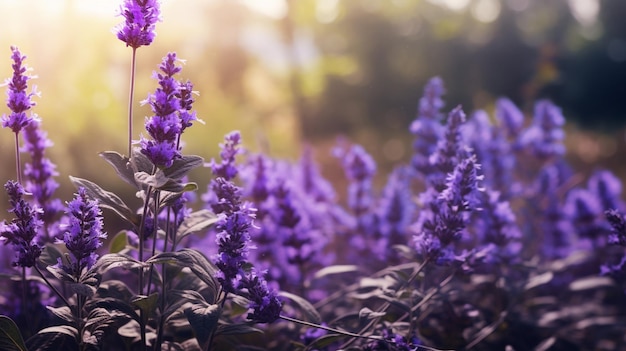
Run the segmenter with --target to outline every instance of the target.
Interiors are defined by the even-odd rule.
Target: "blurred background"
[[[408,130],[427,79],[438,74],[446,82],[446,112],[460,103],[468,114],[476,108],[491,112],[495,98],[508,96],[530,116],[535,99],[549,98],[562,107],[567,120],[568,157],[580,170],[607,167],[626,180],[626,165],[622,162],[626,116],[626,0],[166,0],[162,1],[162,21],[156,25],[157,37],[151,46],[138,48],[134,138],[138,138],[150,109],[137,103],[157,87],[150,75],[167,52],[174,51],[186,61],[181,77],[191,79],[200,95],[194,107],[205,122],[187,130],[185,153],[215,158],[224,133],[236,128],[242,131],[247,148],[264,151],[275,157],[297,159],[304,144],[312,144],[328,178],[342,175],[329,151],[339,135],[362,144],[378,160],[382,175],[393,165],[410,159],[412,137]],[[59,166],[60,198],[68,200],[74,190],[68,181],[68,174],[90,179],[111,190],[121,192],[130,190],[96,154],[107,149],[125,153],[129,77],[131,50],[115,37],[113,28],[123,20],[118,14],[122,0],[0,0],[0,79],[11,77],[10,45],[18,46],[38,79],[31,81],[41,93],[35,109],[55,146],[48,150],[48,157]],[[1,182],[15,178],[13,134],[6,129],[0,131]],[[210,174],[205,168],[195,173],[202,192]],[[2,191],[0,209],[7,208],[6,195]],[[3,103],[0,113],[9,113]]]

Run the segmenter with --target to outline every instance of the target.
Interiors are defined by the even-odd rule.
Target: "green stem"
[[[71,306],[69,302],[64,296],[64,295],[60,293],[58,289],[53,285],[50,282],[36,265],[34,267],[38,273],[45,282],[56,294],[64,303],[66,306],[71,308]]]
[[[135,79],[136,57],[136,48],[132,48],[131,68],[130,77],[129,101],[128,116],[128,155],[129,159],[132,158],[132,148],[133,126],[133,103],[134,91]]]
[[[16,162],[16,166],[17,180],[20,185],[22,184],[22,177],[21,164],[19,146],[19,134],[17,131],[15,134],[15,144]]]
[[[152,245],[151,253],[151,257],[155,257],[156,249],[158,227],[157,223],[158,223],[159,196],[160,194],[158,190],[154,192],[154,207],[153,211],[154,215],[154,227],[152,235],[153,240]],[[148,279],[147,289],[147,295],[150,295],[151,289],[153,270],[154,272],[154,264],[150,264]],[[167,237],[166,239],[165,241],[167,241]]]

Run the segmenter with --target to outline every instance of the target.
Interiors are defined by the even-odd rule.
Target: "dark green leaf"
[[[106,298],[108,297],[118,299],[124,301],[128,301],[133,294],[128,286],[123,282],[119,280],[107,280],[100,285],[97,291],[98,296],[102,298]]]
[[[218,321],[221,314],[221,310],[219,306],[215,304],[209,304],[205,302],[203,303],[196,303],[185,309],[184,313],[188,320],[200,345],[201,345],[204,350],[208,341],[218,324]]]
[[[181,225],[179,227],[177,233],[177,241],[193,233],[198,232],[207,228],[213,224],[218,221],[217,216],[212,212],[208,210],[204,209],[198,211],[192,212],[189,216],[185,218]]]
[[[94,272],[101,272],[110,269],[119,267],[123,267],[129,269],[133,269],[138,268],[142,266],[147,266],[143,263],[138,261],[132,257],[122,254],[116,253],[112,253],[101,256],[90,270]]]
[[[330,275],[345,273],[353,273],[358,271],[358,266],[354,265],[332,265],[334,266],[329,266],[321,269],[317,272],[315,273],[314,277],[318,279]]]
[[[548,283],[551,282],[554,277],[554,274],[550,271],[547,272],[530,278],[524,288],[526,290],[530,290],[532,289]]]
[[[315,349],[323,349],[328,347],[334,343],[346,337],[345,335],[337,334],[327,334],[318,338],[308,345],[308,349],[314,350]]]
[[[70,350],[78,350],[77,336],[78,332],[74,327],[62,325],[64,326],[57,326],[46,328],[40,331],[35,335],[27,340],[27,346],[29,351],[47,351]]]
[[[255,328],[250,325],[244,324],[222,324],[218,326],[216,334],[221,335],[237,335],[255,333],[263,333],[260,329]]]
[[[179,180],[189,173],[193,169],[202,166],[205,160],[202,157],[193,155],[186,155],[174,160],[173,165],[163,170],[166,177],[174,179]]]
[[[66,272],[63,268],[56,266],[47,266],[46,269],[57,279],[62,282],[72,284],[77,283],[75,277],[74,277]]]
[[[608,277],[600,276],[592,276],[578,279],[570,283],[569,289],[573,291],[579,291],[593,289],[610,287],[615,285],[612,279]]]
[[[156,292],[150,295],[146,296],[138,296],[131,300],[132,305],[137,307],[143,312],[142,317],[146,320],[150,318],[156,311],[158,300],[159,294]]]
[[[166,177],[163,171],[159,170],[153,175],[143,172],[139,172],[135,174],[135,180],[140,183],[145,185],[150,186],[157,190],[162,191],[166,191],[174,193],[180,193],[188,191],[193,191],[197,189],[197,185],[194,183],[184,183],[179,180],[174,179]]]
[[[216,297],[218,284],[214,277],[217,269],[202,253],[194,249],[183,249],[176,252],[167,252],[158,254],[146,261],[146,263],[153,264],[165,263],[190,268],[192,272],[212,290],[212,295]]]
[[[74,185],[78,188],[82,187],[85,188],[89,196],[99,201],[99,206],[111,210],[123,219],[130,223],[135,227],[139,227],[139,216],[132,211],[124,202],[123,200],[113,193],[105,190],[96,184],[85,179],[70,176],[70,179]]]
[[[373,319],[385,316],[387,312],[377,312],[370,309],[371,308],[363,307],[359,312],[359,318],[362,319]]]
[[[317,324],[321,324],[321,318],[318,312],[312,304],[305,299],[297,295],[284,291],[280,291],[279,295],[288,299],[296,303],[300,308],[306,320]]]
[[[15,322],[8,317],[0,314],[0,350],[13,351],[28,351],[25,345],[21,334]]]
[[[134,178],[134,174],[135,172],[131,166],[129,158],[118,153],[113,151],[106,151],[98,154],[103,158],[112,166],[113,166],[116,172],[120,177],[123,180],[127,183],[136,188],[138,188]]]
[[[69,284],[70,289],[78,295],[83,296],[90,297],[94,295],[96,289],[94,286],[82,283],[73,283]]]
[[[39,258],[42,263],[47,266],[56,265],[58,262],[58,258],[62,257],[62,255],[61,251],[57,248],[55,244],[54,244],[49,243],[44,246],[44,251],[43,249],[42,253]]]
[[[128,239],[127,232],[124,230],[119,232],[110,240],[109,247],[109,253],[118,253],[125,249],[127,249],[126,248],[128,244]]]
[[[74,316],[71,311],[69,307],[65,306],[61,307],[58,307],[46,306],[49,311],[50,309],[51,313],[65,321],[72,323],[74,322]]]

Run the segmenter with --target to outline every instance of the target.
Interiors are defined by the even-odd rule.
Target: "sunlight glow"
[[[240,2],[252,10],[267,16],[275,19],[279,19],[285,17],[287,13],[287,5],[285,0],[240,0]]]
[[[485,23],[489,23],[494,21],[498,18],[501,9],[499,0],[478,0],[472,5],[471,12],[474,18],[479,21]]]
[[[580,24],[584,26],[591,26],[596,23],[600,8],[599,0],[569,0],[568,3],[570,8],[573,15]]]

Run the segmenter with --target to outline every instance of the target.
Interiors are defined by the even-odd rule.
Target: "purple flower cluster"
[[[410,126],[411,133],[415,135],[416,139],[413,144],[414,154],[412,161],[413,166],[419,173],[428,174],[430,165],[428,158],[434,152],[435,148],[443,133],[443,128],[441,124],[442,117],[441,110],[444,105],[442,97],[445,92],[443,81],[438,77],[433,77],[425,86],[423,95],[419,100],[417,116]]]
[[[74,276],[79,276],[83,270],[91,268],[96,261],[98,257],[96,250],[102,246],[102,240],[106,239],[107,235],[103,230],[103,224],[101,212],[98,206],[98,202],[89,198],[85,189],[80,187],[74,199],[67,204],[67,213],[69,217],[69,222],[67,230],[64,234],[63,241],[70,253],[69,257],[70,265],[63,268]]]
[[[32,194],[34,199],[43,212],[41,216],[45,226],[48,227],[52,224],[57,214],[63,210],[63,206],[60,200],[54,197],[54,193],[60,185],[52,178],[58,175],[55,164],[45,156],[45,150],[53,145],[51,141],[47,138],[47,133],[41,129],[41,123],[38,121],[34,121],[24,129],[23,138],[25,143],[22,149],[30,155],[31,162],[25,164],[24,173],[26,179],[25,190]]]
[[[40,241],[39,232],[42,226],[42,222],[39,217],[42,211],[39,208],[30,204],[23,199],[25,193],[23,188],[19,183],[12,181],[8,181],[5,186],[9,199],[11,207],[10,211],[16,216],[10,223],[3,221],[0,225],[0,238],[7,244],[12,244],[17,254],[17,259],[12,263],[16,266],[25,267],[30,267],[34,266],[42,251],[42,247]]]
[[[159,2],[156,0],[125,0],[120,15],[124,17],[125,22],[120,24],[116,29],[118,39],[126,43],[126,45],[135,49],[141,46],[147,46],[151,44],[155,36],[155,28],[156,22],[160,20],[160,15]]]
[[[249,250],[254,248],[251,244],[250,231],[253,227],[253,221],[256,216],[256,210],[251,203],[242,201],[242,189],[233,184],[232,180],[238,172],[235,162],[235,158],[238,153],[241,140],[239,132],[232,132],[225,137],[225,142],[220,145],[222,149],[221,154],[222,161],[219,165],[214,159],[209,165],[216,177],[209,185],[211,193],[205,199],[219,217],[216,227],[216,242],[218,246],[218,253],[214,256],[214,261],[219,270],[217,278],[226,293],[235,293],[240,294],[248,298],[250,302],[249,307],[254,311],[248,315],[248,319],[261,323],[270,323],[278,319],[282,306],[274,290],[270,289],[262,276],[254,268],[250,268]]]
[[[144,101],[150,104],[154,116],[146,119],[145,127],[152,139],[140,138],[141,152],[149,158],[156,167],[167,168],[171,166],[174,160],[181,157],[180,150],[180,137],[183,131],[192,124],[192,120],[196,120],[195,113],[190,112],[193,101],[190,90],[193,86],[189,82],[182,84],[173,77],[183,69],[176,65],[177,58],[175,53],[168,53],[159,66],[160,72],[154,72],[154,78],[158,79],[159,88]]]
[[[34,88],[32,93],[27,92],[27,81],[32,78],[26,74],[28,69],[24,62],[26,56],[21,54],[18,48],[11,46],[13,65],[12,63],[13,73],[12,78],[7,80],[8,87],[7,96],[8,94],[7,105],[12,112],[8,115],[2,115],[2,126],[10,128],[16,134],[36,119],[36,115],[31,114],[29,117],[26,113],[36,104],[30,99],[35,95]]]

